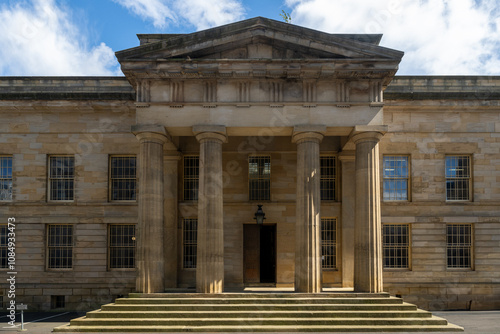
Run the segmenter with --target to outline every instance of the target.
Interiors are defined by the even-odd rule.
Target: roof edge
[[[336,34],[328,33],[301,26],[262,17],[255,17],[249,19],[186,34],[137,34],[138,37],[141,42],[138,46],[114,52],[119,61],[143,52],[147,53],[162,49],[167,41],[172,41],[168,44],[182,44],[182,39],[194,39],[201,40],[207,38],[220,38],[232,34],[237,34],[238,32],[250,29],[258,29],[263,27],[272,28],[281,31],[316,39],[325,40],[325,41],[339,39],[349,40],[355,43],[365,43],[398,53],[401,58],[404,53],[400,51],[381,47],[379,44],[382,38],[383,34]]]

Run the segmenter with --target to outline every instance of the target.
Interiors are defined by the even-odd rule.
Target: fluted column
[[[296,211],[296,238],[295,261],[295,291],[307,293],[321,293],[321,249],[320,226],[320,207],[321,203],[320,194],[320,143],[323,137],[324,127],[309,127],[307,128],[296,128],[292,139],[297,145],[297,188]]]
[[[222,293],[224,288],[224,250],[223,227],[223,200],[222,159],[222,144],[227,141],[225,126],[194,126],[193,131],[200,144],[199,171],[198,221],[197,248],[196,289],[198,293]]]
[[[355,242],[354,285],[354,291],[361,292],[377,293],[383,291],[382,264],[381,212],[380,207],[379,147],[378,144],[384,133],[372,131],[355,134],[352,139],[356,146],[355,174],[356,182],[356,193]]]
[[[159,293],[164,292],[164,248],[163,235],[164,231],[163,220],[164,216],[163,207],[164,189],[163,166],[163,147],[168,138],[163,126],[139,126],[132,127],[133,132],[140,141],[140,149],[138,165],[139,185],[139,218],[137,232],[137,253],[136,253],[138,273],[136,284],[137,291],[144,293]]]

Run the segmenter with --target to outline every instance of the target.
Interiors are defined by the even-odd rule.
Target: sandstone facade
[[[380,35],[331,35],[259,18],[188,35],[140,35],[141,46],[116,53],[126,78],[0,78],[0,156],[12,158],[12,198],[0,201],[1,216],[16,218],[16,301],[41,310],[62,307],[69,310],[89,310],[126,293],[191,288],[206,292],[237,291],[248,285],[290,287],[306,292],[316,292],[322,287],[354,288],[366,292],[387,291],[426,309],[494,309],[500,306],[500,77],[459,77],[395,76],[402,52],[379,47]],[[110,194],[110,158],[118,156],[137,156],[138,200],[115,201]],[[136,268],[110,268],[110,225],[136,225]],[[53,201],[48,193],[50,156],[74,156],[74,200]],[[71,268],[48,268],[48,225],[72,225]],[[384,200],[384,158],[389,156],[406,157],[408,173],[406,199]],[[449,156],[465,156],[470,158],[467,200],[448,200],[446,169]],[[407,225],[407,257],[408,264],[386,268],[383,226]],[[462,267],[450,265],[449,225],[470,225],[469,262],[461,262]],[[323,269],[321,218],[336,222],[333,245],[335,264]],[[321,201],[320,157],[331,156],[335,169],[333,198]],[[198,199],[186,196],[186,157],[200,157]],[[198,219],[198,234],[197,265],[187,264],[188,238],[185,221]],[[269,181],[250,182],[250,157],[266,157]],[[269,198],[250,200],[249,190],[257,184],[269,184]],[[258,234],[254,217],[258,204],[262,205],[268,232]],[[4,307],[8,301],[6,283],[2,287]],[[259,266],[268,254],[270,270]],[[264,281],[258,272],[266,269],[269,275]]]

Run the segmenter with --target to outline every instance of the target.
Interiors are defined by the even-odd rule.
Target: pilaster
[[[342,183],[341,212],[341,221],[342,227],[341,231],[342,239],[341,245],[342,249],[342,258],[341,262],[342,274],[342,287],[354,287],[354,248],[355,204],[356,189],[355,186],[356,182],[355,177],[355,151],[344,151],[338,156],[341,163]]]
[[[178,164],[181,157],[179,153],[175,151],[171,152],[167,152],[164,156],[164,222],[164,234],[165,284],[165,288],[177,288],[178,253],[177,255],[178,245],[177,235],[178,233],[178,221],[177,217],[178,207]]]

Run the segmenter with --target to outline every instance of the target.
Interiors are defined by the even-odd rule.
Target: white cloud
[[[183,18],[200,30],[237,21],[242,19],[244,13],[242,5],[239,2],[231,0],[219,0],[215,1],[201,0],[186,0],[184,1],[177,1],[175,7],[179,9],[179,13],[182,13]]]
[[[403,51],[405,55],[401,64],[399,74],[500,74],[500,21],[499,17],[500,7],[495,0],[382,0],[378,1],[368,0],[286,0],[286,4],[292,8],[292,23],[334,33],[384,33],[381,45]]]
[[[90,49],[84,36],[72,22],[68,12],[55,4],[54,0],[33,0],[30,5],[26,2],[18,2],[9,6],[5,5],[0,7],[0,67],[0,75],[54,75],[67,76],[90,75],[118,75],[119,71],[118,64],[111,49],[103,43]]]
[[[166,4],[165,1],[159,0],[112,0],[115,2],[125,7],[137,15],[144,19],[151,20],[153,21],[153,25],[158,28],[163,28],[167,26],[167,21],[171,21],[176,22],[177,20],[174,13],[171,10]]]
[[[200,30],[237,21],[243,18],[244,10],[240,0],[219,0],[215,1],[203,0],[112,0],[125,7],[140,17],[145,20],[151,20],[156,28],[166,28],[170,23],[177,24],[181,22],[186,22]]]

